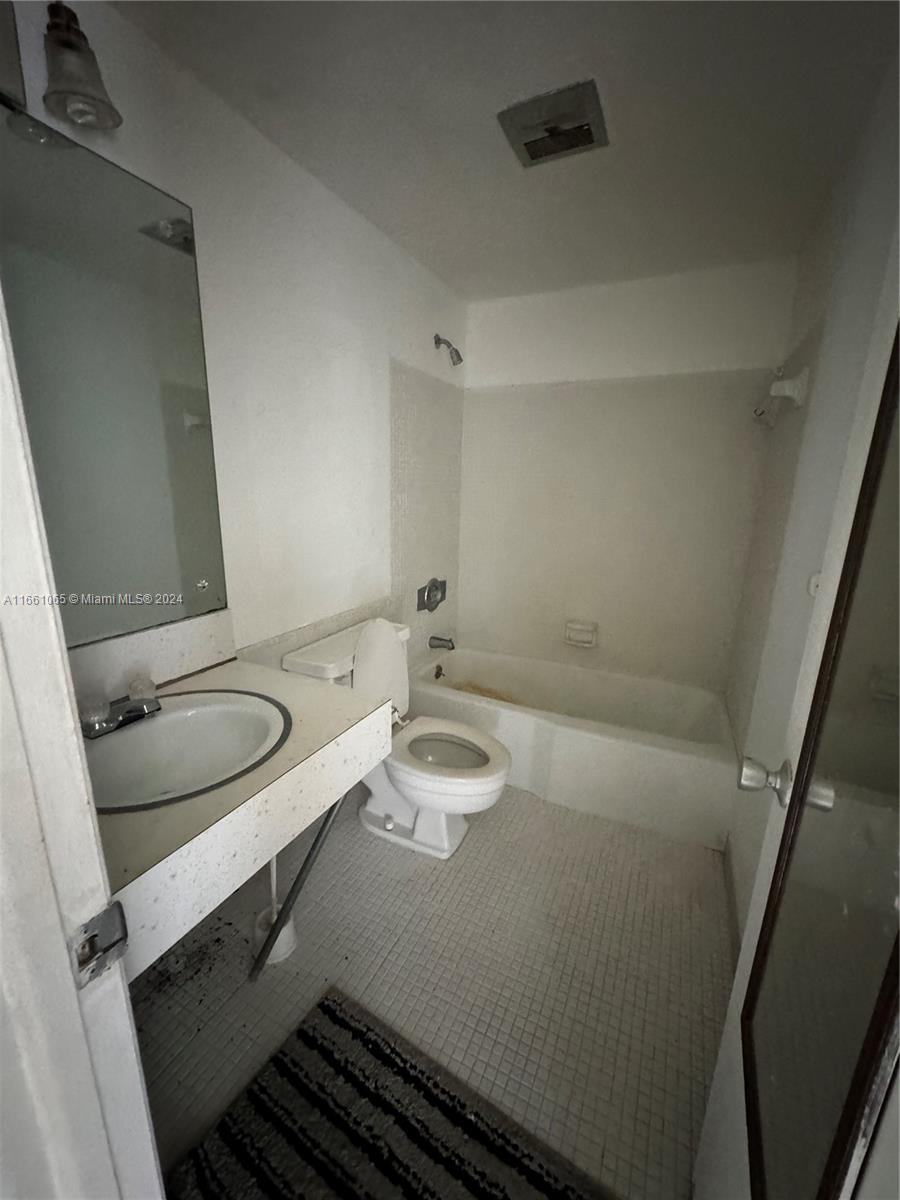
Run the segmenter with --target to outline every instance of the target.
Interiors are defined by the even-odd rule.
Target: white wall
[[[610,379],[772,367],[780,364],[786,350],[796,271],[793,260],[721,268],[470,304],[467,317],[466,387],[476,388],[524,383]]]
[[[841,215],[819,355],[816,382],[807,419],[761,661],[761,671],[747,736],[747,751],[775,765],[786,751],[795,756],[802,741],[897,320],[897,139],[896,66],[894,62],[847,175],[848,187],[838,190]],[[747,797],[748,804],[735,807],[742,824],[732,829],[732,845],[744,855],[752,885],[738,964],[695,1168],[695,1200],[744,1200],[750,1196],[739,1020],[783,826],[783,813],[769,797]],[[820,567],[822,583],[812,604],[806,592],[807,574]],[[827,264],[809,276],[828,277]]]
[[[761,475],[750,548],[746,561],[734,636],[728,668],[725,695],[737,747],[743,752],[747,733],[785,530],[794,484],[797,463],[809,405],[797,408],[788,400],[781,400],[773,428],[762,426],[763,438]],[[790,378],[804,368],[815,364],[821,328],[819,324],[789,356],[784,363],[786,377]]]
[[[409,661],[413,665],[428,657],[428,636],[456,635],[459,598],[459,537],[463,407],[463,391],[400,363],[392,366],[392,617],[410,626]],[[447,599],[433,612],[416,610],[417,590],[431,578],[447,579]]]
[[[807,402],[799,410],[784,400],[774,429],[769,433],[763,463],[759,507],[755,517],[752,544],[747,563],[726,693],[726,699],[739,751],[744,750],[787,521],[794,488],[798,460],[808,412],[815,396],[817,367],[823,327],[842,232],[849,216],[851,181],[846,173],[840,180],[796,261],[796,284],[790,318],[790,328],[783,366],[788,379],[806,367],[810,370]],[[738,908],[744,909],[748,896],[744,896]]]
[[[193,208],[229,603],[237,646],[245,645],[387,596],[390,590],[390,358],[395,357],[439,378],[453,379],[447,357],[432,346],[436,329],[464,347],[464,306],[444,285],[265,139],[193,78],[175,67],[157,47],[107,4],[90,4],[78,10],[125,124],[112,134],[64,131]],[[52,125],[40,99],[46,81],[42,40],[47,11],[41,4],[16,5],[30,110]]]
[[[752,418],[753,408],[766,393],[771,372],[754,370],[625,380],[467,390],[465,407],[461,528],[460,635],[469,646],[698,684],[722,691],[752,525],[765,432]],[[570,618],[599,622],[597,649],[576,649],[563,643],[565,621]]]

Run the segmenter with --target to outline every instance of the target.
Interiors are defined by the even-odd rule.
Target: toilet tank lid
[[[282,659],[283,669],[317,679],[334,679],[351,674],[360,633],[367,622],[361,622],[346,629],[284,655]],[[392,623],[399,640],[404,643],[409,640],[410,632],[408,625]]]

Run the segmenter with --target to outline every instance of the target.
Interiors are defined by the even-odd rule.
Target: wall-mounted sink
[[[169,804],[196,796],[240,777],[267,760],[285,741],[291,729],[291,715],[281,703],[260,693],[234,690],[213,690],[160,695],[161,711],[84,744],[97,810],[102,813],[133,811]]]

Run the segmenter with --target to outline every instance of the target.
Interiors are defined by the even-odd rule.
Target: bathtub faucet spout
[[[433,636],[429,636],[428,643],[429,648],[434,649],[444,649],[451,651],[455,649],[455,644],[452,637]]]

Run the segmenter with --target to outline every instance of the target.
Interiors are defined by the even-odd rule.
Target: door
[[[2,854],[4,967],[0,975],[4,1076],[3,1113],[2,1195],[13,1197],[105,1198],[118,1196],[149,1200],[163,1195],[127,986],[121,964],[115,964],[84,988],[77,985],[68,950],[79,927],[105,908],[111,896],[91,797],[59,613],[48,600],[54,589],[33,475],[4,308],[0,297],[0,414],[2,557],[0,561],[0,640],[2,644]]]
[[[851,1195],[897,1061],[898,762],[898,544],[897,346],[896,341],[858,503],[741,1019],[751,1186],[754,1200],[834,1199]],[[768,784],[788,783],[786,769]]]

